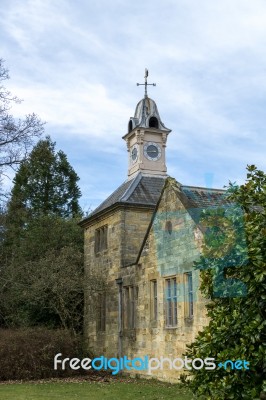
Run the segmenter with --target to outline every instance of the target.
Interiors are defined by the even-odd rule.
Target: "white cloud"
[[[119,129],[124,128],[121,133],[125,133],[126,129],[126,118],[131,112],[130,108],[117,100],[109,96],[105,87],[99,84],[91,84],[80,81],[78,86],[69,84],[63,88],[51,88],[43,85],[28,87],[13,87],[10,84],[12,90],[18,97],[22,97],[24,100],[22,104],[16,105],[12,108],[15,114],[21,116],[26,114],[29,110],[33,110],[44,120],[53,126],[57,126],[60,130],[65,129],[66,133],[71,134],[82,135],[104,139],[108,135],[112,134],[116,127]]]
[[[104,196],[106,191],[101,188],[110,185],[101,157],[104,152],[112,165],[114,156],[116,165],[120,165],[122,182],[127,167],[124,163],[126,148],[120,137],[125,133],[128,119],[134,112],[134,108],[143,91],[135,86],[136,82],[142,80],[144,68],[150,68],[150,80],[157,83],[157,88],[149,88],[149,95],[157,101],[161,116],[166,126],[172,129],[167,150],[171,161],[169,170],[182,182],[200,181],[206,170],[215,170],[218,183],[230,180],[229,173],[238,177],[243,176],[243,166],[251,160],[265,168],[264,154],[266,144],[262,129],[266,125],[264,107],[266,92],[266,3],[261,0],[225,0],[221,2],[210,0],[167,0],[163,2],[145,1],[125,2],[121,0],[93,2],[82,0],[72,1],[3,0],[4,4],[0,12],[0,29],[3,45],[3,55],[11,72],[12,78],[8,83],[13,92],[25,100],[13,110],[18,115],[34,111],[48,122],[47,132],[56,134],[61,145],[66,146],[76,161],[80,156],[85,161],[87,149],[93,149],[95,157],[89,174],[97,196]],[[68,145],[71,138],[84,146],[78,153]],[[88,160],[77,166],[82,174]],[[83,183],[85,192],[89,197],[87,184]],[[98,176],[101,181],[91,176]]]

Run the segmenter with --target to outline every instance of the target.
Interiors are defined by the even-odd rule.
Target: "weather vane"
[[[148,97],[147,92],[147,87],[148,85],[152,86],[156,86],[156,83],[148,84],[147,81],[148,74],[148,70],[149,69],[145,68],[145,74],[144,79],[145,77],[145,83],[142,84],[138,83],[137,82],[137,86],[144,85],[145,87],[145,97]]]

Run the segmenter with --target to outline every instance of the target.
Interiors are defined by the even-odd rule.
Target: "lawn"
[[[60,381],[45,381],[41,382],[0,384],[0,400],[51,400],[55,399],[66,400],[70,399],[107,400],[124,400],[133,399],[160,400],[162,399],[169,400],[173,399],[178,400],[192,400],[192,395],[178,385],[167,384],[154,381],[132,380],[118,380],[111,380],[108,382],[82,381],[83,380],[70,382]]]

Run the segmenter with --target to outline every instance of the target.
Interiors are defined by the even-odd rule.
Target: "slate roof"
[[[155,207],[160,197],[167,177],[146,176],[139,173],[136,177],[131,180],[125,182],[120,186],[105,200],[86,218],[82,222],[86,221],[112,206],[116,204],[133,205],[141,205]],[[224,197],[225,191],[218,189],[213,189],[181,185],[180,187],[182,196],[187,208],[192,210],[204,208],[212,206],[219,206],[228,203]]]
[[[187,198],[191,206],[199,208],[205,208],[215,206],[220,206],[228,203],[228,202],[225,196],[225,191],[220,189],[204,188],[200,187],[186,186],[181,186],[181,191]]]
[[[90,217],[117,203],[136,204],[155,206],[159,198],[163,188],[165,180],[165,178],[161,177],[157,177],[143,176],[140,172],[135,178],[129,181],[126,181],[119,187],[88,216]]]

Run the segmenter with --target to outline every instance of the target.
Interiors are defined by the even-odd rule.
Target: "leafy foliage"
[[[201,285],[200,289],[206,297],[211,299],[207,306],[207,314],[210,319],[209,325],[204,328],[198,335],[196,339],[188,348],[186,355],[190,358],[200,358],[213,357],[219,362],[242,359],[250,362],[250,370],[235,370],[219,368],[212,371],[202,369],[190,371],[193,379],[189,382],[192,389],[198,396],[206,394],[208,399],[222,400],[229,399],[240,400],[257,398],[265,386],[266,360],[265,356],[266,342],[266,207],[266,175],[252,164],[248,167],[247,182],[239,187],[230,184],[228,191],[228,197],[238,210],[240,205],[242,213],[234,212],[225,218],[224,209],[214,210],[203,216],[203,220],[210,218],[224,218],[227,222],[227,235],[216,233],[215,229],[205,235],[205,242],[201,259],[196,263],[195,267],[201,270]],[[221,229],[221,224],[217,224]]]
[[[0,312],[5,326],[22,326],[45,325],[49,327],[62,327],[70,329],[74,332],[81,331],[83,314],[83,242],[82,233],[78,225],[78,219],[66,219],[56,216],[47,216],[43,215],[30,220],[25,228],[20,230],[20,235],[11,237],[9,232],[9,242],[4,244],[0,283]]]
[[[81,212],[78,201],[81,194],[77,184],[79,178],[62,151],[56,153],[54,144],[48,136],[45,140],[40,140],[33,149],[27,160],[23,160],[14,179],[14,185],[6,212],[0,214],[1,231],[0,236],[1,250],[0,257],[1,261],[0,290],[0,316],[2,325],[9,327],[44,325],[50,327],[61,327],[69,329],[75,333],[82,331],[83,307],[83,235],[78,223],[81,216]]]

